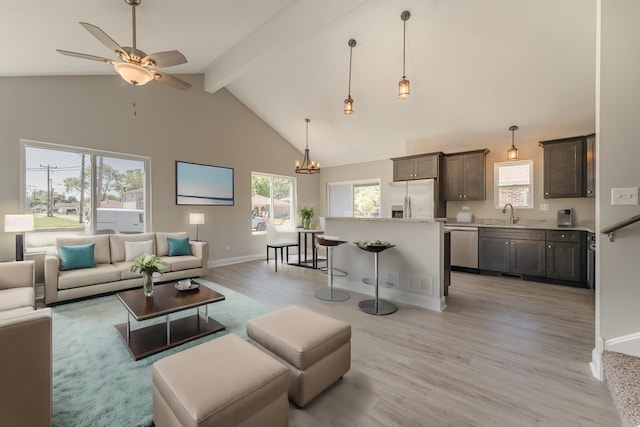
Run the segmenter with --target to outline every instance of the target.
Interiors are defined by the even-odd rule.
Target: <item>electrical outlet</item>
[[[549,204],[545,204],[547,203],[544,204],[540,204],[540,211],[549,211]]]
[[[638,205],[638,187],[628,187],[626,188],[612,188],[611,193],[611,205]]]
[[[227,250],[231,250],[231,245],[225,245],[224,249]]]

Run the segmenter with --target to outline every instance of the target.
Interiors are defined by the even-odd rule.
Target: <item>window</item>
[[[144,203],[147,198],[147,174],[149,158],[115,153],[105,153],[94,150],[43,143],[21,141],[24,162],[23,170],[24,200],[25,212],[34,214],[35,231],[26,233],[25,251],[43,250],[54,246],[56,237],[67,235],[81,235],[127,233],[141,233],[147,230],[145,226],[149,207]]]
[[[295,196],[295,179],[291,177],[273,175],[269,174],[253,172],[251,182],[251,196],[252,217],[251,228],[252,232],[261,232],[265,230],[267,222],[271,222],[280,228],[293,228],[296,208]]]
[[[518,161],[494,163],[495,208],[503,208],[505,204],[509,203],[515,208],[533,208],[533,160]]]
[[[378,179],[374,181],[362,181],[338,183],[329,183],[327,199],[328,201],[328,215],[332,217],[380,217],[380,183]]]

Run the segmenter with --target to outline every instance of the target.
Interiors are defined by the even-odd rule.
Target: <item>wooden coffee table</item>
[[[136,289],[120,292],[115,294],[127,310],[127,322],[115,326],[134,359],[137,360],[201,337],[212,334],[225,329],[223,325],[208,316],[208,304],[225,300],[225,296],[204,286],[200,285],[197,289],[186,291],[180,291],[175,288],[175,282],[164,284],[156,285],[152,297],[146,297],[141,289]],[[131,315],[136,321],[141,321],[165,316],[165,322],[135,329],[131,329]],[[196,307],[196,313],[190,316],[169,320],[169,314]],[[200,314],[200,309],[204,305],[204,318]]]

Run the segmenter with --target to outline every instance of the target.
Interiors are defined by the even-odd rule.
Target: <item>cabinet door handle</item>
[[[565,238],[565,234],[561,234],[561,238]]]
[[[549,195],[549,192],[546,192],[545,195]]]
[[[548,248],[551,249],[552,247],[551,243],[550,245],[549,243]]]
[[[508,245],[509,245],[510,242],[509,241],[505,241],[505,244]]]

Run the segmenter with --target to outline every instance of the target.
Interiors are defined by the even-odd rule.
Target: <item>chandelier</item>
[[[306,127],[306,146],[304,152],[304,157],[301,164],[299,160],[296,160],[295,167],[295,172],[302,174],[312,174],[320,172],[320,164],[310,159],[309,153],[308,142],[308,130],[310,119],[305,117]]]

